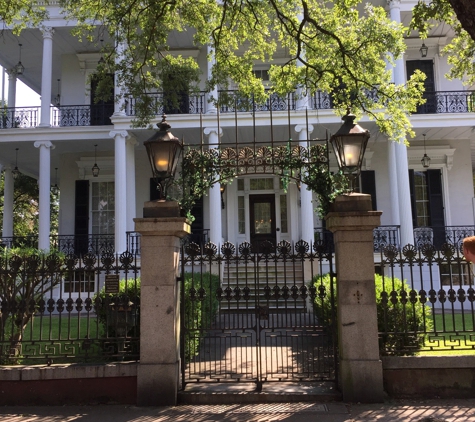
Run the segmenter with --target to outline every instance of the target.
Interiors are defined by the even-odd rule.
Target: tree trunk
[[[473,0],[447,0],[451,5],[459,20],[463,28],[466,30],[473,40],[475,40],[475,9]]]

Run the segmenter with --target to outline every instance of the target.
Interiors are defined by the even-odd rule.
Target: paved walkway
[[[32,407],[0,407],[0,422],[149,422],[211,422],[215,421],[238,422],[268,422],[272,421],[293,422],[354,422],[359,421],[394,422],[475,422],[475,398],[465,400],[439,400],[395,401],[379,404],[307,403],[239,404],[166,407],[144,408],[132,406],[116,406],[112,405],[96,406]]]

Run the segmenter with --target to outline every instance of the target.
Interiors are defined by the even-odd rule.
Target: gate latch
[[[269,307],[267,306],[257,306],[256,309],[256,315],[259,319],[264,320],[268,320],[269,318]]]

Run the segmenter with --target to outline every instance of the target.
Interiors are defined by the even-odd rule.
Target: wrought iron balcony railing
[[[466,113],[475,111],[475,91],[439,91],[435,92],[425,92],[423,96],[426,100],[426,103],[418,107],[416,114],[432,114],[439,113],[443,114],[448,113]]]
[[[51,126],[56,127],[64,127],[106,125],[112,125],[110,118],[114,111],[114,104],[98,104],[96,105],[85,105],[51,106]],[[248,112],[252,111],[259,112],[296,110],[297,104],[297,97],[293,94],[283,97],[272,93],[264,103],[258,103],[253,100],[239,95],[236,91],[219,91],[221,113]],[[419,106],[415,114],[441,114],[466,113],[475,111],[475,90],[470,91],[448,91],[426,92],[423,97],[427,99],[426,104]],[[164,106],[163,93],[151,93],[152,106],[156,115],[169,114],[198,114],[206,112],[206,92],[201,92],[194,95],[183,95],[176,105]],[[27,128],[37,127],[39,123],[40,107],[9,107],[0,109],[0,129]],[[333,109],[333,103],[331,95],[323,92],[317,92],[309,98],[308,107],[314,110]],[[125,112],[127,116],[135,116],[137,101],[134,97],[128,96],[125,101]],[[368,95],[376,95],[369,91]]]
[[[167,105],[163,93],[153,93],[147,94],[151,101],[150,107],[154,110],[155,114],[159,116],[163,114],[198,114],[206,112],[205,107],[206,92],[200,92],[193,95],[184,94],[179,100],[177,104],[171,104]],[[131,96],[127,96],[125,100],[125,112],[127,116],[135,116],[136,114],[137,99]]]
[[[7,108],[0,108],[0,129],[25,128],[32,127],[36,127],[39,123],[39,119],[40,107],[9,107]]]

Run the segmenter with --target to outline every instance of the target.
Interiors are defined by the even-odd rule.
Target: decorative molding
[[[49,141],[36,141],[35,140],[34,145],[37,148],[44,147],[53,149],[56,147]]]
[[[41,31],[44,39],[52,39],[53,36],[55,31],[54,28],[46,26],[45,26],[41,28]]]
[[[109,134],[110,137],[115,139],[118,136],[120,136],[124,138],[124,139],[128,139],[126,138],[130,136],[126,130],[112,130],[114,131],[110,131]]]
[[[134,135],[128,135],[126,138],[126,144],[130,145],[137,146],[139,143],[137,139]]]
[[[439,167],[446,166],[448,170],[451,170],[453,166],[453,156],[455,152],[455,148],[453,148],[447,145],[443,145],[439,146],[426,146],[425,150],[427,154],[431,160],[430,165]],[[420,165],[420,161],[424,154],[424,146],[412,146],[407,149],[408,160],[410,165],[413,164]]]
[[[211,133],[215,133],[218,134],[218,127],[207,127],[203,129],[204,134],[209,136]],[[219,131],[219,136],[222,136],[223,134],[223,130],[220,126]]]
[[[299,133],[303,130],[307,130],[308,131],[307,134],[311,134],[313,132],[314,128],[315,127],[311,124],[307,125],[301,124],[299,124],[294,127],[296,128],[294,128],[297,133]]]
[[[86,179],[96,180],[95,181],[103,179],[110,179],[114,177],[114,157],[97,157],[97,161],[93,156],[89,157],[81,157],[76,163],[78,167],[80,176]],[[92,175],[92,168],[95,163],[99,166],[100,170],[100,176],[94,178]]]
[[[99,61],[101,57],[101,53],[97,52],[98,53],[80,53],[76,54],[77,59],[78,58],[80,70],[84,73],[87,70],[95,70],[97,67],[98,61]]]

